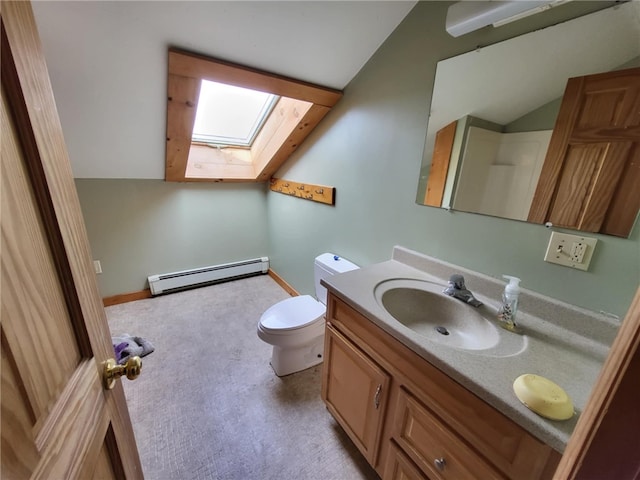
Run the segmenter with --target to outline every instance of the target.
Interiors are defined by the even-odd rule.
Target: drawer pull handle
[[[444,471],[446,464],[446,462],[444,458],[439,458],[434,460],[434,464],[436,468],[440,471]]]
[[[382,386],[383,385],[379,384],[374,395],[374,404],[376,409],[378,409],[380,404],[380,395],[382,391]]]

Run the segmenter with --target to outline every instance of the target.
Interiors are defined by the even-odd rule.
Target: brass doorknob
[[[134,356],[135,357],[130,357],[124,365],[120,365],[112,358],[107,360],[104,364],[103,376],[104,384],[106,389],[113,389],[116,379],[124,375],[130,380],[134,380],[140,375],[142,364],[140,357]]]

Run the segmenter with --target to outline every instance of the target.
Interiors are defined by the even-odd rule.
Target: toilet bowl
[[[336,255],[328,253],[317,256],[314,263],[314,273],[317,299],[309,295],[295,296],[279,302],[267,309],[260,318],[257,329],[257,334],[260,339],[273,346],[271,361],[271,365],[277,376],[282,376],[301,371],[321,363],[323,354],[326,304],[326,289],[320,284],[320,280],[335,274],[357,269],[356,265]]]

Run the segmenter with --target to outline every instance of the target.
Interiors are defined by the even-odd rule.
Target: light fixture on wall
[[[531,1],[525,0],[503,1],[493,1],[460,1],[453,4],[448,8],[446,20],[446,30],[452,37],[458,37],[489,25],[496,27],[539,13],[572,0],[557,0]]]

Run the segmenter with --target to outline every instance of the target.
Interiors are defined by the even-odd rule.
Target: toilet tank
[[[320,280],[336,274],[358,269],[359,267],[351,262],[339,256],[332,253],[323,253],[315,258],[314,267],[315,290],[317,300],[326,305],[327,289],[320,284]]]

